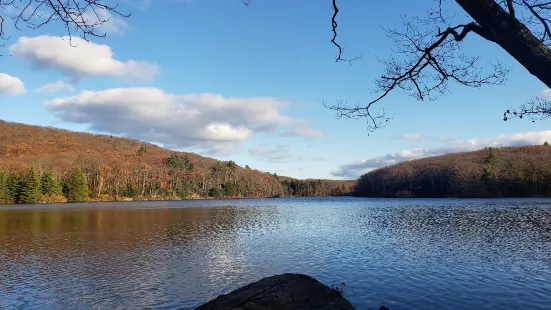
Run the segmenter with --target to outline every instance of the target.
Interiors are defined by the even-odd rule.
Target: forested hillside
[[[540,146],[489,148],[472,152],[458,153],[420,159],[402,163],[378,169],[364,174],[359,180],[354,190],[354,196],[381,197],[514,197],[551,196],[551,146],[547,144]]]
[[[105,135],[97,135],[0,121],[0,203],[27,203],[38,202],[137,199],[161,199],[241,197],[308,196],[348,195],[356,181],[314,180],[299,180],[241,167],[232,161],[224,162],[190,153],[170,151],[151,144],[136,140]]]

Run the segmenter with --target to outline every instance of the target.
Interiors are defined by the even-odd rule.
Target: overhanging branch
[[[98,27],[110,21],[112,15],[123,18],[131,17],[131,13],[124,13],[118,9],[118,5],[112,5],[103,0],[0,0],[0,9],[4,12],[13,11],[11,18],[14,22],[14,27],[19,30],[24,26],[32,29],[36,29],[48,24],[55,22],[61,23],[71,38],[74,33],[80,35],[83,39],[88,41],[90,37],[105,37],[106,33],[99,31]],[[6,39],[3,26],[5,15],[0,18],[0,37]]]
[[[331,20],[332,26],[333,38],[331,39],[331,43],[336,46],[338,50],[338,54],[336,59],[335,62],[337,62],[341,61],[350,63],[353,61],[361,58],[361,54],[360,56],[356,56],[348,59],[342,58],[343,49],[340,44],[336,42],[337,34],[337,30],[338,24],[336,20],[339,10],[337,6],[337,0],[332,0],[333,15]]]
[[[434,99],[440,94],[446,91],[448,81],[452,80],[460,84],[473,87],[478,87],[485,84],[501,84],[507,71],[498,62],[490,73],[486,74],[476,68],[478,57],[467,57],[457,53],[459,42],[463,41],[470,32],[483,32],[480,26],[474,22],[463,24],[437,31],[436,35],[419,31],[409,20],[405,19],[404,24],[405,28],[403,32],[393,30],[389,32],[390,37],[395,40],[395,44],[398,48],[397,53],[403,55],[402,59],[393,58],[384,62],[386,66],[385,73],[376,82],[377,90],[380,94],[373,100],[364,105],[347,106],[340,102],[327,108],[337,112],[337,117],[354,118],[368,117],[366,118],[373,123],[377,120],[371,115],[370,110],[374,104],[386,97],[395,89],[402,89],[419,100]],[[380,128],[377,123],[372,125],[374,129]]]
[[[533,122],[551,117],[551,101],[550,101],[540,97],[529,101],[518,108],[513,110],[507,110],[504,112],[503,119],[505,121],[516,118],[522,119],[527,117]]]

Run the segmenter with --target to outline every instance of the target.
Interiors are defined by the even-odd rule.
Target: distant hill
[[[96,134],[73,132],[65,130],[0,121],[0,202],[17,202],[22,191],[30,192],[30,199],[35,196],[35,183],[42,181],[42,196],[38,201],[50,201],[44,197],[45,184],[58,183],[62,188],[64,198],[56,193],[53,201],[64,200],[71,189],[70,179],[75,177],[75,170],[81,171],[85,176],[90,200],[149,199],[166,199],[224,197],[320,196],[349,194],[356,181],[318,180],[299,180],[238,166],[232,161],[224,162],[192,153],[170,151],[152,144],[132,139]]]
[[[354,190],[354,196],[375,197],[514,197],[551,196],[551,146],[543,145],[533,146],[490,148],[471,152],[457,153],[409,161],[371,171],[361,176]]]

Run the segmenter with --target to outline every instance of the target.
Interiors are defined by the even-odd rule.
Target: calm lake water
[[[0,309],[191,309],[219,295],[266,276],[288,272],[297,272],[311,275],[328,285],[344,281],[346,285],[345,296],[359,309],[375,309],[384,304],[392,310],[405,309],[551,309],[551,200],[539,199],[399,199],[340,198],[296,198],[199,201],[78,204],[0,207]]]

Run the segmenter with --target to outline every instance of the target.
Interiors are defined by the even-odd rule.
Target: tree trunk
[[[532,74],[549,87],[551,88],[551,49],[540,40],[522,23],[503,9],[495,0],[455,0],[483,29],[475,32],[488,40],[495,42],[512,56]]]

